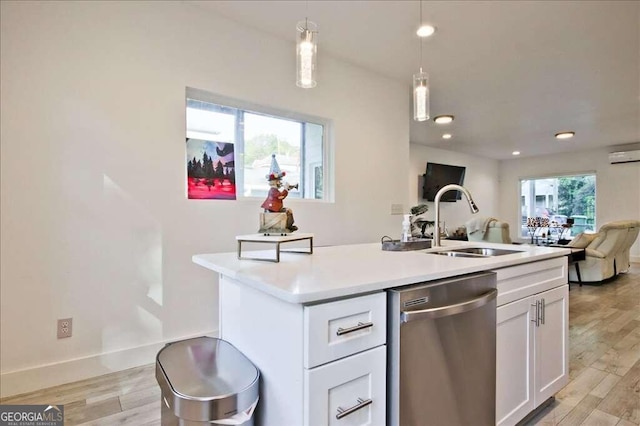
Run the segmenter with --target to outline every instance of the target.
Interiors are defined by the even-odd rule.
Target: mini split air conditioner
[[[615,152],[609,153],[609,160],[611,164],[625,163],[634,162],[640,162],[640,150],[630,150],[632,151]]]

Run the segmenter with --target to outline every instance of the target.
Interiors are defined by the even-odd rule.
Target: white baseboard
[[[205,336],[218,337],[218,330],[165,340],[160,342],[118,351],[90,356],[6,373],[0,375],[0,397],[8,397],[90,378],[131,368],[154,363],[157,353],[164,345],[168,343],[193,337]]]
[[[640,256],[630,256],[630,262],[633,263],[640,263]]]

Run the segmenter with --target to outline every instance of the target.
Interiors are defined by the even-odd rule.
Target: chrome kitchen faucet
[[[464,194],[468,201],[472,214],[475,214],[479,212],[479,210],[474,201],[469,191],[465,188],[459,185],[455,184],[449,184],[441,188],[436,194],[434,199],[435,205],[435,222],[434,227],[433,242],[432,247],[440,247],[440,227],[439,223],[440,209],[440,199],[443,194],[451,190],[459,190]]]

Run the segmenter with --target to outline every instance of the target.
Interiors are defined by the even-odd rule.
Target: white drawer
[[[304,368],[310,368],[384,344],[386,340],[386,292],[311,306],[305,306],[304,311]]]
[[[309,370],[305,370],[305,395],[304,426],[346,426],[385,425],[386,419],[386,346],[382,346]],[[342,411],[341,418],[336,418]]]
[[[498,290],[497,307],[528,296],[542,292],[568,283],[568,257],[561,257],[504,268],[496,270],[497,276],[497,286]]]

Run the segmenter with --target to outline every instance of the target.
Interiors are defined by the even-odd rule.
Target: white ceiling
[[[431,115],[455,114],[456,120],[445,127],[431,122],[411,123],[411,142],[498,159],[512,158],[511,152],[519,149],[524,157],[640,142],[640,1],[423,1],[423,20],[437,26],[436,34],[423,42],[423,68],[430,74],[431,92]],[[372,71],[407,83],[407,100],[409,104],[411,79],[420,66],[419,40],[415,33],[420,21],[420,3],[416,1],[213,1],[196,3],[225,17],[293,42],[296,22],[307,16],[319,25],[319,76],[322,71],[322,54],[338,57]],[[575,138],[564,141],[555,140],[554,134],[564,130],[576,131]],[[443,140],[440,136],[446,132],[454,134],[451,140]]]

